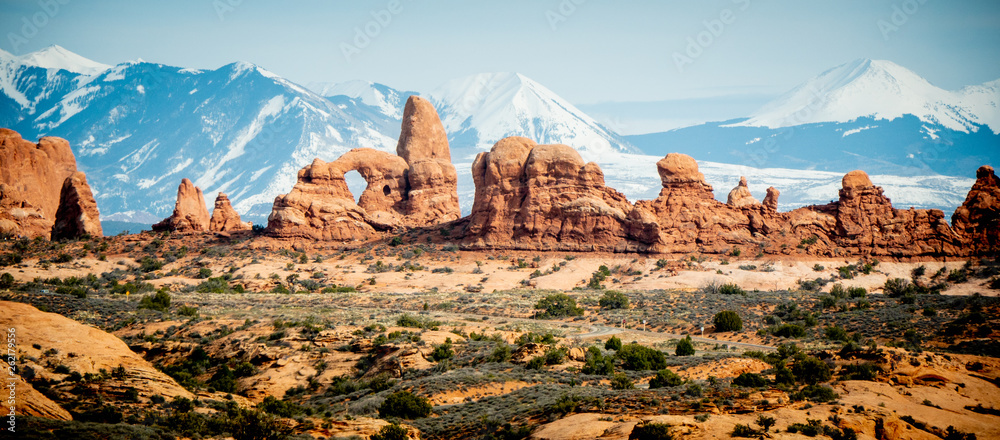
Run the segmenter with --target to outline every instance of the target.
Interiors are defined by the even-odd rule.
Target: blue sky
[[[628,114],[675,104],[698,108],[699,119],[740,116],[768,99],[829,68],[857,58],[887,59],[909,68],[942,88],[954,89],[1000,78],[1000,1],[897,0],[791,1],[737,0],[691,1],[510,0],[504,1],[411,0],[347,1],[180,0],[160,1],[0,0],[0,27],[5,33],[0,48],[20,55],[55,43],[86,57],[109,64],[136,59],[195,68],[215,68],[237,60],[253,62],[299,83],[368,79],[406,90],[428,91],[451,78],[488,71],[517,71],[533,78],[587,111]],[[613,102],[659,102],[660,107],[609,105]],[[32,34],[25,21],[45,22]]]

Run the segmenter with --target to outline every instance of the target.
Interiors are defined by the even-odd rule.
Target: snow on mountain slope
[[[950,92],[934,86],[915,73],[890,61],[861,59],[835,67],[811,79],[765,105],[746,120],[734,125],[741,126],[778,128],[821,122],[849,122],[860,117],[892,120],[907,114],[915,115],[923,121],[965,133],[977,130],[976,124],[988,125],[994,132],[1000,132],[1000,119],[982,113],[981,108],[992,103],[994,109],[999,96],[996,81],[966,92]]]
[[[452,148],[469,154],[488,149],[496,142],[507,136],[524,136],[541,143],[563,143],[574,147],[586,158],[590,160],[609,154],[634,153],[639,152],[617,134],[602,126],[593,119],[540,84],[518,73],[484,73],[450,81],[429,93],[429,98],[436,106],[449,137]]]
[[[963,108],[969,109],[975,116],[979,122],[990,127],[995,133],[1000,134],[1000,79],[979,85],[967,87],[958,92],[959,98],[959,105]]]
[[[379,83],[361,80],[355,80],[339,83],[322,83],[316,82],[306,85],[309,89],[324,97],[344,96],[359,100],[365,104],[377,108],[384,114],[401,121],[403,109],[407,98],[411,95],[417,95],[417,92],[400,91]]]
[[[52,45],[43,49],[19,57],[22,65],[33,66],[49,69],[63,70],[84,75],[96,75],[112,67],[83,57],[57,45]]]
[[[87,174],[101,210],[106,215],[142,210],[162,219],[171,212],[179,179],[187,177],[204,190],[209,205],[218,191],[227,192],[238,212],[260,216],[268,214],[275,196],[290,191],[299,169],[317,157],[331,161],[350,149],[365,146],[393,152],[397,139],[382,134],[393,122],[368,106],[349,102],[336,104],[258,66],[247,63],[233,63],[212,71],[200,71],[143,62],[129,62],[112,67],[61,98],[45,111],[28,117],[14,127],[29,139],[51,134],[66,138],[74,148],[80,166]]]

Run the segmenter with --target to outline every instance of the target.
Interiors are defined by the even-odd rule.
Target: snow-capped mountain
[[[430,93],[428,97],[435,104],[449,137],[450,145],[463,156],[472,156],[479,151],[488,150],[496,141],[509,136],[525,136],[541,144],[562,143],[575,147],[589,161],[611,154],[640,152],[616,133],[599,124],[595,120],[540,84],[518,73],[488,73],[469,76],[447,82]]]
[[[343,96],[358,100],[367,105],[377,108],[385,115],[395,119],[401,121],[404,106],[407,99],[410,95],[417,95],[417,92],[397,90],[383,84],[361,80],[355,80],[339,83],[320,83],[316,82],[308,84],[307,87],[321,96],[332,98]]]
[[[171,211],[178,181],[186,176],[204,190],[210,205],[217,191],[227,192],[239,212],[258,218],[268,213],[275,196],[290,191],[299,169],[317,157],[330,161],[352,148],[367,147],[393,151],[397,139],[383,134],[399,124],[382,114],[379,109],[351,100],[331,101],[251,63],[234,63],[209,72],[142,62],[123,63],[91,76],[60,70],[57,83],[71,85],[52,94],[46,106],[22,106],[19,122],[11,125],[28,140],[51,134],[69,139],[81,169],[87,172],[101,211],[110,217],[119,212],[130,218],[143,218],[136,213],[146,212],[162,219]],[[47,71],[20,73],[21,82],[52,88],[47,78]]]
[[[861,59],[835,67],[811,79],[765,105],[746,120],[734,125],[741,126],[778,128],[823,122],[850,122],[858,118],[869,117],[878,120],[893,120],[908,114],[916,116],[923,122],[962,132],[976,131],[978,125],[985,125],[1000,134],[1000,120],[996,112],[997,96],[997,81],[954,93],[934,86],[915,73],[890,61]]]
[[[657,154],[678,151],[716,162],[736,164],[757,168],[809,169],[838,172],[862,169],[872,173],[902,176],[925,175],[971,176],[980,164],[1000,165],[1000,80],[952,92],[934,86],[913,72],[888,61],[859,60],[833,68],[798,86],[755,111],[748,118],[709,123],[658,133],[626,137],[646,153]]]
[[[63,70],[84,75],[96,75],[110,68],[111,66],[104,64],[85,58],[57,45],[52,45],[40,50],[18,57],[22,65],[40,67],[46,69]]]

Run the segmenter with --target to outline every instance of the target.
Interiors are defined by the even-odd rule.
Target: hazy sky
[[[299,83],[368,79],[406,90],[428,91],[451,78],[488,71],[518,71],[534,79],[576,104],[584,105],[614,101],[658,101],[740,95],[773,96],[829,68],[859,58],[888,59],[910,69],[942,88],[954,89],[1000,78],[1000,1],[910,0],[775,1],[751,0],[691,1],[509,0],[500,1],[433,0],[353,1],[175,0],[167,1],[0,0],[0,27],[5,33],[0,48],[19,55],[56,43],[86,57],[109,64],[136,59],[180,66],[213,69],[237,60],[253,62]]]

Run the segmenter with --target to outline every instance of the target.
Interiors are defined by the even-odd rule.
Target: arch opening
[[[368,183],[357,170],[352,170],[345,173],[344,178],[347,185],[357,205],[359,203],[361,195],[367,187]]]

